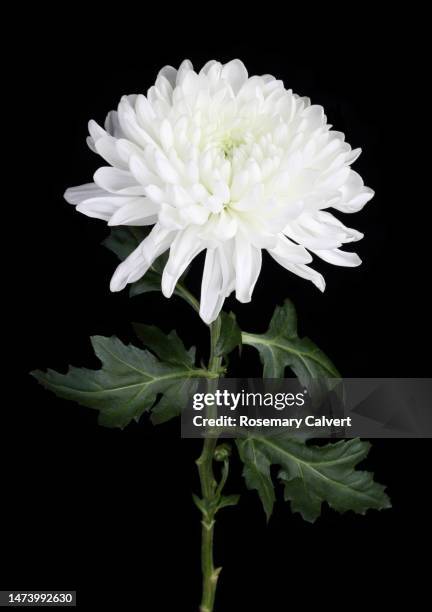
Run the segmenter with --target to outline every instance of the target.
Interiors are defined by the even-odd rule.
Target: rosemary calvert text
[[[221,416],[214,418],[208,418],[201,415],[195,415],[192,420],[194,427],[221,427],[225,428],[242,427],[278,427],[299,429],[301,427],[351,427],[351,417],[337,418],[331,418],[323,416],[319,416],[309,415],[305,417],[297,418],[258,418],[242,415],[238,417],[230,416]]]

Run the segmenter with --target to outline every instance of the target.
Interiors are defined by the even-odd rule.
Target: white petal
[[[247,81],[248,77],[248,73],[243,63],[239,60],[235,59],[224,65],[222,69],[221,76],[229,82],[235,94],[237,94],[242,86]]]
[[[113,110],[108,113],[105,122],[104,126],[107,133],[112,136],[116,138],[120,138],[124,137],[124,135],[119,122],[118,116],[118,112]]]
[[[374,191],[367,187],[365,187],[361,176],[355,171],[351,170],[347,180],[346,180],[345,184],[340,187],[339,190],[342,195],[342,201],[333,207],[343,212],[348,213],[358,212],[374,195]]]
[[[209,212],[204,206],[197,204],[192,205],[183,207],[179,210],[179,217],[186,223],[191,224],[202,225],[206,222],[209,217]]]
[[[69,188],[64,192],[64,197],[67,202],[74,205],[78,205],[83,201],[90,198],[104,196],[108,195],[106,191],[102,189],[97,185],[93,182]]]
[[[302,114],[303,120],[298,129],[302,131],[307,130],[311,132],[326,122],[326,118],[323,107],[319,105],[311,105],[304,110]]]
[[[88,146],[92,152],[97,153],[95,146],[94,140],[89,136],[86,138],[86,142]]]
[[[143,150],[135,144],[124,138],[116,139],[115,142],[116,149],[119,156],[123,161],[127,169],[129,162],[130,158],[134,155],[139,156],[143,156]]]
[[[350,165],[356,161],[362,152],[362,148],[357,148],[350,151],[350,152],[346,154],[345,163]]]
[[[168,65],[164,67],[159,71],[158,76],[164,76],[168,81],[171,85],[174,88],[176,84],[177,72],[177,70],[173,67],[169,65]]]
[[[180,66],[178,70],[176,81],[176,86],[181,86],[184,79],[186,75],[189,71],[193,70],[193,66],[190,60],[184,60]]]
[[[178,280],[181,275],[197,254],[205,248],[204,242],[199,239],[197,235],[198,226],[191,226],[178,233],[171,246],[168,260],[163,272],[162,279],[162,291],[165,297],[170,297],[174,290]]]
[[[261,269],[262,259],[261,249],[255,247],[241,234],[237,234],[235,238],[235,261],[236,279],[235,283],[236,297],[240,302],[245,303],[250,302],[253,290],[258,278]]]
[[[95,149],[98,154],[106,161],[113,166],[123,169],[127,169],[127,165],[119,154],[116,145],[116,140],[111,137],[107,135],[106,137],[99,138],[95,143]]]
[[[293,222],[283,229],[283,233],[293,240],[302,245],[308,249],[328,249],[337,248],[341,246],[343,242],[342,240],[343,234],[324,235],[322,236],[307,231],[294,222]]]
[[[183,229],[185,225],[185,221],[181,218],[180,213],[180,209],[169,205],[165,203],[160,204],[159,220],[160,224],[164,226],[167,229],[174,230],[178,230]]]
[[[329,212],[319,210],[312,212],[305,212],[296,220],[289,223],[284,229],[284,233],[291,238],[302,245],[311,250],[326,250],[338,248],[344,243],[359,240],[363,237],[362,233],[345,226]]]
[[[146,187],[150,184],[152,184],[157,177],[154,174],[147,166],[142,157],[137,155],[131,155],[129,162],[129,167],[132,174],[136,182],[144,187],[143,192],[146,193]]]
[[[211,68],[218,63],[216,60],[209,60],[202,68],[199,74],[203,74],[207,75]]]
[[[201,287],[200,310],[200,315],[204,322],[209,324],[216,319],[219,313],[222,308],[225,297],[222,291],[223,280],[220,259],[218,249],[213,248],[207,250],[204,267]]]
[[[173,238],[174,234],[169,232],[157,225],[155,225],[151,232],[144,240],[117,268],[111,280],[110,289],[114,292],[122,290],[128,283],[134,282],[143,276],[156,258],[164,252],[169,246]]]
[[[92,120],[91,119],[88,123],[88,130],[93,143],[96,143],[98,139],[102,138],[107,136],[107,132],[101,127],[98,125],[96,121]]]
[[[122,290],[127,284],[131,275],[135,274],[139,271],[143,276],[149,267],[143,257],[142,252],[142,247],[140,244],[117,268],[114,273],[110,283],[110,291],[115,292]]]
[[[141,94],[139,94],[135,103],[135,109],[137,118],[140,124],[143,128],[148,129],[152,127],[156,118],[156,115],[151,105],[145,96]]]
[[[145,194],[151,199],[159,204],[162,204],[166,199],[165,192],[161,188],[156,185],[152,184],[150,184],[145,187]]]
[[[168,79],[163,75],[159,73],[156,80],[155,85],[156,90],[158,95],[169,105],[171,105],[172,101],[173,87]]]
[[[129,171],[108,167],[100,167],[95,173],[93,178],[96,184],[101,188],[109,192],[124,195],[144,195],[144,188],[138,184],[134,176]]]
[[[207,222],[199,233],[200,237],[207,241],[223,242],[231,240],[235,236],[238,226],[237,218],[225,210],[222,210],[220,214],[211,215]]]
[[[115,214],[117,210],[130,202],[131,198],[106,194],[101,197],[92,198],[82,201],[76,208],[77,211],[90,217],[100,219],[105,221],[109,221],[114,213]]]
[[[326,176],[324,180],[321,180],[320,187],[330,190],[340,189],[346,182],[349,176],[352,171],[348,166],[343,166],[343,167],[331,172]]]
[[[361,265],[362,262],[360,258],[356,253],[343,251],[339,249],[335,249],[331,250],[315,250],[314,253],[322,259],[327,262],[334,265],[349,267],[355,267]]]
[[[281,262],[294,263],[309,263],[312,261],[312,257],[304,247],[297,245],[291,241],[282,234],[278,235],[278,241],[274,249],[268,249],[268,251],[272,257],[282,265],[285,264]]]
[[[128,139],[140,147],[144,147],[148,144],[154,144],[154,140],[149,131],[139,125],[137,116],[134,110],[125,96],[123,96],[118,108],[118,119],[122,130],[127,139]]]
[[[227,94],[227,87],[220,88],[221,83],[220,79],[222,68],[222,64],[216,61],[207,67],[206,74],[212,93],[213,91],[214,97],[213,101],[216,105],[220,104]]]
[[[189,191],[179,185],[175,184],[171,184],[166,186],[166,191],[168,195],[168,201],[173,204],[178,208],[182,208],[186,206],[189,206],[195,203],[195,199]]]
[[[349,212],[357,212],[363,208],[365,204],[371,200],[374,196],[375,192],[368,187],[364,187],[361,192],[347,203],[346,208],[349,209]]]
[[[133,199],[116,211],[107,225],[113,226],[120,225],[128,225],[139,226],[152,225],[157,221],[157,217],[160,207],[159,205],[145,197],[139,197]]]
[[[319,289],[323,292],[325,289],[325,281],[323,276],[319,273],[308,266],[303,264],[284,264],[280,262],[283,267],[304,279],[309,280]]]
[[[343,233],[342,243],[353,242],[361,240],[364,236],[364,234],[355,229],[346,227],[345,225],[330,213],[326,211],[318,211],[316,214],[317,219],[321,221],[326,228],[335,227],[338,231]]]
[[[239,229],[242,233],[243,236],[247,237],[247,241],[249,242],[259,249],[265,248],[266,249],[270,249],[275,248],[277,242],[278,234],[273,231],[270,233],[260,217],[252,215],[248,216],[237,217],[237,222]]]
[[[164,150],[168,152],[172,148],[174,140],[173,132],[172,127],[170,123],[167,119],[164,119],[161,124],[160,129],[160,141],[162,146]]]
[[[159,152],[160,151],[155,150],[154,160],[157,171],[160,177],[165,181],[169,183],[179,183],[179,176],[177,172],[166,156]]]
[[[234,258],[235,240],[229,240],[221,244],[218,249],[223,281],[222,288],[223,293],[227,296],[235,289],[235,284],[236,274],[234,264]]]
[[[367,187],[363,187],[361,191],[355,196],[347,202],[339,202],[338,204],[332,205],[335,209],[345,213],[352,213],[359,212],[365,205],[368,202],[374,197],[375,192],[371,189]]]
[[[235,284],[235,272],[233,264],[233,241],[226,243],[220,247],[208,249],[206,255],[201,287],[200,314],[201,318],[208,324],[216,319],[223,305],[225,298],[233,291]]]

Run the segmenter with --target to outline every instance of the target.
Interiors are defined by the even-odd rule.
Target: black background
[[[325,274],[327,288],[325,294],[266,259],[251,304],[243,305],[230,298],[226,306],[233,309],[243,330],[264,332],[275,305],[290,296],[298,308],[300,333],[309,336],[328,354],[345,376],[418,377],[431,375],[428,351],[430,270],[428,249],[430,214],[428,126],[432,112],[424,87],[427,71],[419,17],[372,30],[373,14],[354,31],[352,17],[345,15],[341,24],[316,22],[316,32],[286,21],[282,35],[266,24],[234,29],[208,15],[187,31],[181,28],[191,17],[169,18],[176,36],[166,29],[166,19],[142,17],[121,6],[107,21],[70,23],[71,14],[42,16],[24,32],[21,23],[15,23],[15,50],[26,57],[16,74],[15,114],[9,109],[4,120],[15,121],[20,131],[11,142],[17,146],[8,232],[14,246],[4,246],[4,270],[13,272],[14,290],[7,295],[17,320],[3,319],[5,337],[11,332],[10,370],[3,382],[15,392],[3,405],[1,456],[2,487],[0,587],[19,589],[77,589],[80,607],[153,610],[196,610],[200,588],[199,547],[199,516],[190,499],[197,487],[194,460],[200,452],[198,440],[180,440],[178,422],[154,428],[145,419],[121,432],[97,427],[96,413],[48,394],[27,375],[31,369],[50,367],[64,371],[68,364],[98,367],[87,338],[92,334],[117,335],[127,342],[133,339],[129,321],[153,322],[167,331],[175,327],[187,344],[206,345],[207,329],[182,301],[153,293],[130,300],[126,293],[109,294],[109,280],[117,261],[100,243],[108,232],[104,223],[79,215],[61,198],[66,187],[90,181],[101,161],[84,145],[90,117],[100,122],[123,94],[146,91],[164,64],[178,65],[187,56],[198,68],[210,58],[226,61],[240,56],[251,74],[273,73],[300,94],[324,106],[330,122],[364,152],[354,167],[377,194],[362,212],[342,219],[366,235],[356,248],[365,263],[358,269],[340,268],[317,262],[315,267]],[[326,507],[315,525],[306,524],[280,500],[268,527],[255,492],[245,492],[237,467],[228,486],[229,492],[243,491],[240,507],[220,512],[217,529],[216,560],[223,566],[216,610],[286,610],[293,596],[300,595],[306,606],[316,602],[345,607],[350,600],[372,602],[377,593],[388,598],[419,592],[427,565],[419,551],[430,555],[430,440],[376,440],[365,464],[388,489],[394,508],[361,516],[335,514]],[[236,373],[259,374],[259,363],[252,349],[245,349],[243,365],[235,362]],[[198,290],[203,259],[198,258],[189,277],[192,289]]]

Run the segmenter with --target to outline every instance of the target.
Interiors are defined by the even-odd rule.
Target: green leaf
[[[204,516],[209,514],[213,514],[223,508],[231,506],[237,505],[240,499],[240,495],[236,494],[226,495],[227,496],[222,495],[215,499],[208,500],[199,498],[196,494],[192,494],[192,497],[195,504]]]
[[[218,510],[223,508],[226,507],[237,505],[240,499],[240,495],[236,494],[230,494],[232,495],[221,496],[219,500],[217,508],[218,508]]]
[[[298,440],[284,437],[251,437],[238,441],[241,456],[248,471],[246,482],[249,488],[258,488],[259,484],[255,481],[256,466],[266,466],[266,473],[269,474],[269,466],[275,464],[281,467],[278,476],[285,486],[285,499],[290,501],[292,510],[301,514],[306,521],[314,522],[321,512],[321,506],[324,501],[332,508],[340,512],[351,510],[362,515],[369,509],[385,509],[391,506],[389,498],[384,492],[385,487],[375,482],[371,473],[354,469],[356,465],[367,456],[370,447],[369,443],[356,439],[347,441],[343,440],[323,446],[308,445]],[[267,517],[269,509],[265,507]]]
[[[169,385],[165,389],[162,396],[152,410],[150,418],[154,425],[162,424],[181,414],[191,396],[195,393],[198,387],[198,383],[196,379],[191,378],[187,378],[183,380],[175,380]]]
[[[197,494],[192,493],[192,497],[195,504],[202,514],[205,515],[209,512],[208,503],[206,500],[202,499],[196,495]]]
[[[241,346],[242,338],[241,330],[238,325],[234,313],[227,313],[223,311],[220,314],[221,324],[220,331],[215,349],[216,356],[222,356],[226,355],[236,348],[239,344]]]
[[[184,366],[188,368],[193,368],[195,363],[195,347],[191,347],[188,352],[183,343],[174,330],[167,335],[155,326],[136,323],[134,322],[133,327],[136,334],[146,347],[150,349],[159,359],[165,362],[180,366]],[[152,410],[151,420],[154,425],[161,424],[179,415],[189,399],[194,392],[197,385],[196,381],[190,379],[186,379],[180,382],[176,380],[170,387],[166,389],[162,397]]]
[[[71,367],[65,375],[52,370],[46,372],[36,371],[31,373],[38,382],[61,397],[73,400],[85,406],[99,410],[99,424],[111,427],[124,427],[133,419],[138,420],[143,413],[150,410],[162,393],[162,398],[154,409],[156,414],[158,405],[162,403],[158,410],[166,417],[168,401],[171,411],[178,412],[180,403],[185,399],[185,381],[192,378],[207,376],[206,370],[198,369],[188,365],[161,362],[149,351],[123,344],[118,338],[112,337],[93,336],[91,340],[95,353],[102,363],[102,368],[98,370]]]
[[[243,332],[242,337],[243,343],[253,346],[257,349],[264,367],[263,378],[280,378],[284,376],[285,368],[290,367],[303,385],[309,387],[315,378],[340,378],[340,374],[330,360],[309,338],[298,338],[296,312],[294,306],[290,300],[286,300],[283,305],[276,308],[267,332],[263,334],[254,334]]]
[[[258,494],[260,498],[268,521],[272,513],[275,500],[274,486],[270,472],[270,460],[261,452],[257,451],[253,442],[251,444],[250,440],[237,439],[236,442],[240,457],[244,464],[243,473],[247,488],[257,490]]]
[[[155,326],[137,323],[134,323],[133,326],[135,333],[145,346],[155,353],[157,357],[163,361],[179,365],[184,365],[188,367],[194,367],[195,359],[195,346],[188,351],[174,329],[167,335]]]

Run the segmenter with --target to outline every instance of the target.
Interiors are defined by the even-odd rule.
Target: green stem
[[[217,443],[217,437],[207,437],[204,442],[202,453],[196,461],[200,478],[202,501],[202,532],[201,559],[203,582],[200,612],[212,612],[214,604],[218,577],[221,569],[214,566],[213,551],[213,546],[215,519],[222,488],[227,477],[227,460],[224,464],[221,482],[217,483],[213,469],[214,453]],[[221,364],[221,358],[217,356],[215,351],[220,332],[221,321],[219,317],[210,325],[210,356],[208,368],[213,375],[219,371]],[[210,380],[209,388],[210,392],[213,385],[217,385],[217,380]]]
[[[178,283],[174,292],[181,297],[187,302],[191,305],[194,310],[199,313],[200,307],[198,300],[195,297],[185,286],[180,283]]]

